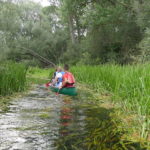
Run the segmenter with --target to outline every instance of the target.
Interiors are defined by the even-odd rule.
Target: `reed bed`
[[[148,136],[150,129],[150,67],[149,63],[144,65],[125,66],[113,65],[108,65],[92,66],[88,66],[72,67],[72,70],[71,70],[74,74],[77,80],[78,81],[82,83],[87,84],[97,92],[102,92],[102,90],[104,90],[109,92],[113,95],[111,99],[115,102],[120,102],[125,110],[125,111],[129,110],[138,115],[138,119],[141,124],[140,134],[143,139],[148,138]]]
[[[4,96],[13,94],[15,92],[19,92],[24,90],[26,86],[25,87],[26,83],[26,75],[27,69],[25,65],[11,62],[6,62],[8,63],[4,63],[0,65],[0,84],[1,82],[0,87],[0,96]]]

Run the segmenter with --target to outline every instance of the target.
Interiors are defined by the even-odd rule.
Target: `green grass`
[[[8,63],[4,63],[0,65],[0,96],[4,96],[13,94],[15,92],[19,92],[24,90],[25,89],[26,81],[26,76],[27,68],[22,64],[15,63],[11,62],[6,62]]]
[[[73,67],[72,70],[77,80],[77,81],[88,84],[89,85],[97,91],[100,92],[102,88],[112,93],[117,96],[118,96],[127,101],[131,104],[134,105],[133,109],[134,111],[136,107],[136,112],[138,109],[137,105],[140,104],[141,114],[150,114],[150,86],[150,65],[127,66],[121,67],[123,66],[111,65],[106,65],[102,66],[87,66]],[[116,99],[115,99],[113,100],[118,100]]]
[[[7,111],[8,109],[8,105],[9,105],[11,101],[10,94],[12,97],[12,93],[14,97],[14,93],[24,91],[26,87],[26,76],[27,68],[22,64],[10,62],[0,63],[0,111]]]

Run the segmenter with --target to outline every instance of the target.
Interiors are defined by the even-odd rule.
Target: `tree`
[[[150,0],[100,0],[50,0],[50,6],[44,8],[34,2],[22,0],[23,1],[14,1],[7,0],[3,1],[0,1],[0,36],[1,40],[0,44],[1,56],[5,56],[5,58],[21,61],[31,60],[33,59],[30,53],[18,47],[23,47],[27,49],[31,49],[40,55],[56,63],[73,63],[71,64],[84,63],[88,64],[115,63],[126,64],[134,62],[139,56],[148,55],[149,28],[150,28],[149,18],[150,12]]]
[[[24,49],[30,49],[39,54],[52,61],[55,63],[61,62],[60,61],[61,52],[64,52],[65,50],[66,37],[63,31],[64,30],[59,22],[59,21],[54,20],[56,19],[58,14],[57,9],[56,7],[52,6],[46,7],[48,8],[43,8],[39,5],[29,1],[23,1],[23,2],[15,4],[16,3],[8,2],[3,2],[1,13],[2,14],[0,17],[1,22],[0,27],[0,32],[3,37],[6,36],[4,40],[3,40],[1,44],[3,44],[3,49],[6,53],[6,47],[9,51],[9,55],[8,53],[7,55],[9,59],[13,59],[19,61],[25,60],[27,59],[32,60],[31,56],[25,54],[29,54],[29,51]],[[6,16],[10,17],[8,20]],[[13,25],[12,22],[16,22]]]

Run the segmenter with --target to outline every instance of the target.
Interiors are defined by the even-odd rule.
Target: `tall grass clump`
[[[88,66],[73,67],[71,71],[73,72],[77,80],[82,83],[90,85],[97,92],[101,92],[102,89],[109,91],[113,96],[113,100],[116,102],[120,101],[119,102],[123,104],[124,108],[130,110],[135,113],[139,115],[139,120],[141,123],[141,133],[142,137],[147,136],[148,136],[149,129],[150,125],[150,65],[149,64],[141,65],[135,65],[133,66],[129,65],[125,66],[113,65]]]
[[[27,69],[25,65],[11,62],[7,62],[7,63],[4,64],[4,63],[0,65],[0,95],[3,96],[9,95],[15,92],[23,91],[25,89],[26,81],[26,75]]]

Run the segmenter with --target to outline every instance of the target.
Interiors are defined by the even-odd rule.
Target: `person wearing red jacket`
[[[64,65],[64,69],[65,75],[64,73],[63,78],[62,87],[60,88],[68,88],[75,87],[75,79],[72,73],[70,72],[69,71],[69,65],[65,64],[67,65]]]

